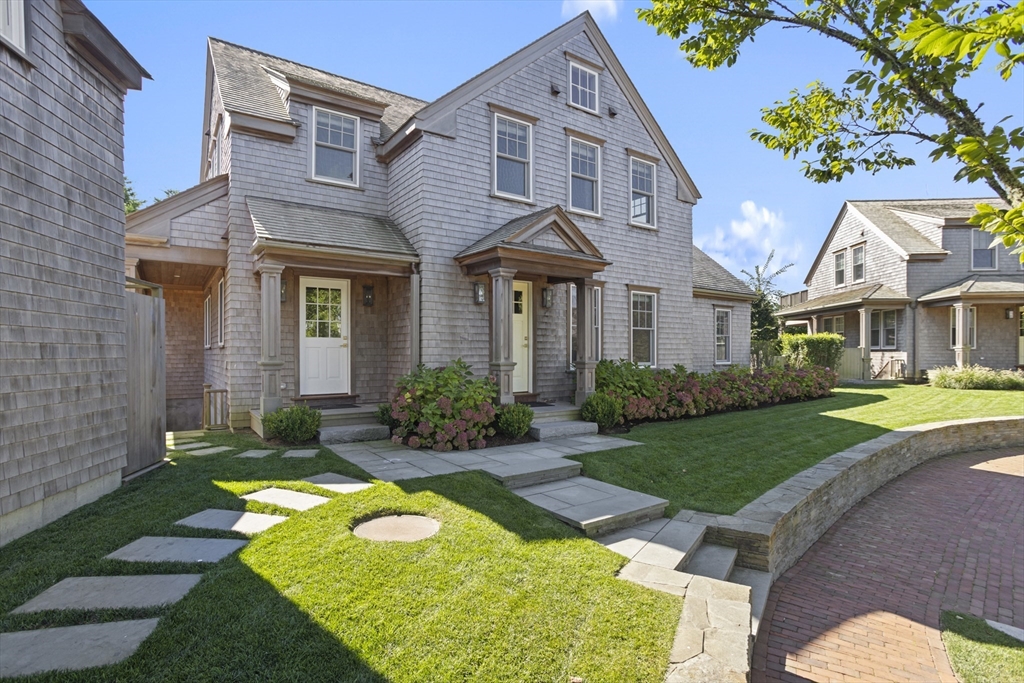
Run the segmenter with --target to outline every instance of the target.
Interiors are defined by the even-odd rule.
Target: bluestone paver
[[[330,501],[330,498],[278,488],[270,488],[241,496],[243,499],[261,502],[299,511],[304,511]]]
[[[314,484],[322,488],[339,493],[353,493],[364,490],[373,486],[372,484],[338,474],[334,473],[325,473],[305,478],[304,481]]]
[[[215,454],[233,450],[231,447],[225,446],[217,446],[219,447],[206,448],[198,450],[193,450],[189,452],[193,455],[197,455],[202,456]]]
[[[78,670],[117,663],[129,657],[157,626],[158,619],[121,621],[5,633],[0,634],[0,677],[6,678],[60,670]]]
[[[153,537],[145,536],[107,555],[105,559],[111,559],[138,562],[216,562],[246,545],[247,541],[240,540],[174,537]]]
[[[189,443],[177,444],[168,448],[174,450],[185,450],[200,449],[213,446],[212,444],[205,442],[193,442]]]
[[[217,509],[208,509],[178,521],[174,524],[190,527],[233,531],[245,534],[252,534],[261,532],[287,520],[286,516],[264,514],[249,512]]]
[[[12,613],[28,613],[49,610],[72,609],[88,610],[155,607],[174,603],[181,599],[201,578],[201,574],[175,574],[169,575],[114,576],[96,577],[73,577],[64,579],[14,610]]]
[[[312,458],[316,456],[320,449],[296,449],[294,450],[290,450],[284,453],[281,457],[288,458]]]
[[[275,452],[272,450],[248,450],[244,452],[239,454],[232,457],[241,458],[263,458]]]

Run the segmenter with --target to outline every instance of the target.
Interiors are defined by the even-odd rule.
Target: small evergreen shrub
[[[485,437],[495,435],[494,421],[496,413],[493,403],[499,390],[492,377],[474,379],[470,371],[470,366],[461,359],[457,359],[447,366],[436,368],[422,366],[397,380],[396,393],[391,401],[391,418],[397,423],[392,429],[392,442],[405,444],[413,448],[430,447],[439,452],[486,447]]]
[[[1024,372],[1017,370],[997,370],[977,365],[969,365],[962,368],[951,366],[938,368],[934,371],[933,386],[948,389],[1007,390],[1024,391]]]
[[[828,368],[836,368],[841,361],[845,341],[842,335],[830,333],[819,333],[808,335],[804,334],[786,335],[781,338],[782,353],[788,363],[795,367],[805,368],[811,366],[818,366]]]
[[[622,422],[622,407],[621,402],[604,392],[595,392],[586,398],[581,407],[581,418],[586,421],[596,423],[601,431],[606,431]]]
[[[393,418],[391,414],[392,410],[391,404],[387,403],[378,404],[375,414],[375,419],[382,425],[387,426],[391,429],[393,429],[398,425],[398,421]]]
[[[321,423],[321,411],[302,405],[294,405],[288,408],[279,409],[263,416],[263,427],[266,438],[278,438],[289,444],[300,444],[315,439]]]
[[[497,431],[512,438],[519,438],[525,436],[531,426],[534,416],[534,412],[532,408],[524,404],[514,403],[500,408],[497,413]]]

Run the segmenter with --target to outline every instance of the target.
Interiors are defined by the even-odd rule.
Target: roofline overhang
[[[1024,292],[1018,293],[960,293],[934,297],[922,296],[917,301],[928,307],[952,305],[958,301],[967,304],[1024,304]]]
[[[256,238],[248,252],[253,255],[268,254],[284,255],[292,254],[347,257],[356,258],[370,262],[392,264],[418,264],[420,260],[419,256],[404,255],[368,250],[334,247],[305,243],[298,243],[279,240],[269,240],[262,238]]]
[[[140,225],[163,219],[169,220],[180,216],[203,205],[227,195],[228,191],[228,178],[227,173],[210,179],[134,212],[126,216],[126,230],[130,231]],[[126,237],[132,235],[127,232]]]
[[[453,258],[467,274],[476,275],[485,273],[489,270],[500,267],[510,267],[527,274],[576,277],[585,277],[604,270],[611,262],[604,259],[573,252],[560,253],[555,251],[535,249],[520,245],[499,244],[482,251]]]
[[[276,119],[272,119],[234,112],[230,110],[224,110],[228,113],[226,130],[287,142],[291,142],[295,137],[298,124],[293,121],[284,122]]]
[[[757,295],[752,293],[748,295],[743,293],[704,288],[694,287],[692,291],[694,297],[753,302],[757,299]]]
[[[153,80],[151,76],[113,35],[80,0],[60,0],[63,22],[63,31],[66,38],[78,54],[114,84],[125,90],[141,90],[143,79]]]
[[[847,301],[821,306],[784,309],[777,312],[776,316],[783,319],[798,316],[814,315],[825,312],[836,311],[841,309],[880,308],[899,306],[905,306],[913,301],[908,298],[895,298],[891,299],[875,299]]]
[[[287,83],[289,91],[289,98],[298,101],[321,106],[341,108],[371,119],[380,120],[389,104],[371,99],[321,86],[288,74],[283,73],[263,65],[264,70],[283,80]]]

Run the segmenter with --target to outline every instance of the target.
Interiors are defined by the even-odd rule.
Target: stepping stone
[[[284,516],[263,514],[250,512],[213,509],[207,509],[176,522],[175,524],[189,527],[213,529],[234,531],[248,535],[264,531],[288,519]]]
[[[216,562],[246,545],[248,541],[236,540],[174,537],[151,537],[145,536],[107,555],[105,559],[111,559],[138,562]]]
[[[272,454],[275,450],[249,450],[234,456],[232,456],[238,458],[262,458]]]
[[[219,447],[208,448],[197,450],[188,451],[193,455],[204,456],[223,452],[233,450],[231,447],[223,446],[217,446]]]
[[[318,453],[320,449],[302,449],[298,450],[290,450],[284,453],[281,457],[288,458],[314,458]]]
[[[514,489],[568,479],[580,475],[582,463],[561,458],[543,459],[529,459],[529,455],[518,458],[503,458],[506,462],[493,461],[473,469],[480,469],[495,478],[507,488]]]
[[[11,612],[17,614],[62,609],[77,609],[88,610],[154,607],[176,603],[201,579],[202,574],[178,574],[173,575],[116,576],[108,577],[78,577],[66,578]]]
[[[157,626],[158,618],[43,629],[0,634],[0,678],[22,676],[56,670],[78,670],[117,663],[129,657]]]
[[[992,620],[986,619],[986,623],[993,628],[1011,637],[1024,642],[1024,629],[1019,628]]]
[[[330,498],[278,488],[270,488],[242,496],[243,499],[256,501],[271,504],[290,509],[304,511],[327,502]]]
[[[513,489],[514,493],[550,512],[553,516],[593,537],[605,534],[662,517],[669,501],[581,476],[566,480],[569,485],[552,491],[548,485],[532,486]]]
[[[372,484],[334,473],[326,473],[302,479],[305,481],[326,489],[339,493],[353,493],[370,488]]]
[[[173,446],[167,447],[173,450],[189,450],[199,448],[203,448],[212,446],[212,444],[205,442],[192,442],[185,444],[177,444]]]

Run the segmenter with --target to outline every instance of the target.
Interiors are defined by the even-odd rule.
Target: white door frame
[[[535,336],[533,332],[533,282],[527,281],[513,280],[513,359],[515,359],[525,343],[527,347],[526,361],[523,368],[519,367],[521,362],[517,361],[513,374],[513,393],[533,393],[533,364],[535,341]],[[523,311],[525,327],[525,339],[521,330],[516,330],[515,325],[516,316],[514,312],[516,291],[523,291]],[[522,385],[522,372],[525,372],[525,389]],[[520,379],[520,384],[516,382],[517,375]]]
[[[298,354],[296,366],[300,396],[309,396],[351,393],[352,368],[351,325],[351,280],[336,278],[306,277],[300,276],[297,296],[299,309],[298,324]],[[315,390],[306,374],[306,291],[307,287],[328,287],[334,289],[341,289],[341,312],[338,345],[341,351],[337,387],[328,391]]]

